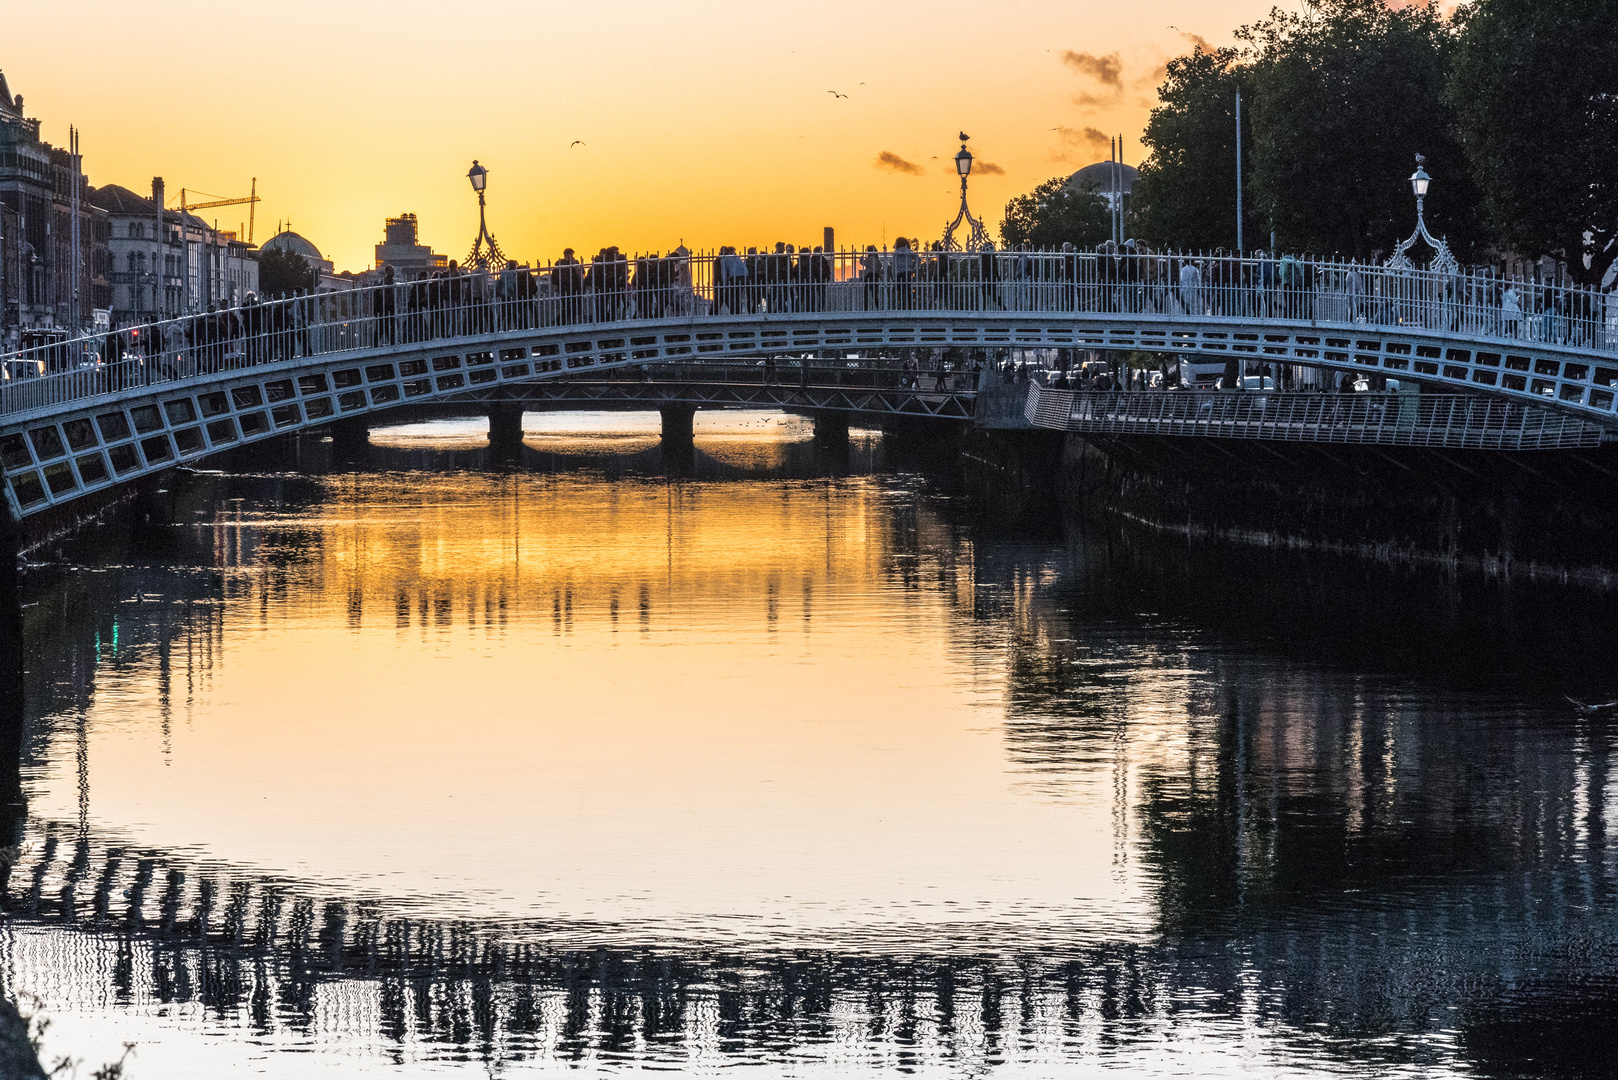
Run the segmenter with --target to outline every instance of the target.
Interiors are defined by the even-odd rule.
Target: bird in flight
[[[834,90],[828,90],[827,92],[832,94],[836,98],[846,98],[849,96],[846,94],[840,93]]]
[[[1589,716],[1613,709],[1618,708],[1618,700],[1600,704],[1587,704],[1564,694],[1565,699],[1572,704],[1581,715]]]
[[[588,145],[581,140],[575,140],[570,144],[570,148],[582,145]]]

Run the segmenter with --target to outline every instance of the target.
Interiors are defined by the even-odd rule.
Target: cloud
[[[979,159],[973,162],[973,171],[974,175],[1005,175],[1005,169],[999,165]]]
[[[1080,129],[1059,126],[1055,130],[1064,142],[1071,146],[1098,153],[1102,145],[1110,145],[1110,139],[1108,135],[1097,128],[1088,126]]]
[[[1206,39],[1200,35],[1190,32],[1180,31],[1181,36],[1193,45],[1193,51],[1199,50],[1211,54],[1216,51],[1214,46]]]
[[[1103,85],[1112,87],[1121,91],[1122,85],[1122,61],[1118,53],[1101,56],[1069,50],[1064,50],[1061,58],[1064,63],[1095,79]]]
[[[879,153],[873,164],[877,168],[908,175],[920,175],[923,171],[921,167],[889,151],[885,150]]]

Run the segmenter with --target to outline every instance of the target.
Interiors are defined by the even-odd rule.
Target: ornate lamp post
[[[1458,263],[1444,239],[1437,239],[1432,236],[1425,223],[1424,212],[1424,200],[1432,182],[1424,167],[1426,158],[1418,154],[1416,158],[1417,168],[1410,178],[1411,187],[1416,199],[1417,211],[1417,222],[1415,231],[1406,239],[1398,245],[1394,254],[1386,263],[1391,267],[1414,268],[1407,254],[1419,238],[1436,252],[1430,268],[1441,271],[1449,271],[1458,268]]]
[[[943,238],[944,250],[960,250],[954,238],[956,231],[964,222],[971,227],[965,250],[980,250],[989,243],[990,239],[981,220],[972,215],[967,204],[967,188],[973,157],[966,147],[969,136],[963,132],[958,135],[963,146],[954,158],[961,185],[961,204],[956,219],[946,227]]]
[[[479,232],[466,262],[466,266],[481,266],[494,271],[502,270],[507,262],[497,242],[487,229],[485,213],[485,191],[488,171],[475,160],[467,176],[479,200],[480,224]]]

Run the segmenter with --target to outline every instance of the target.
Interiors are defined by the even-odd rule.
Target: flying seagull
[[[570,144],[570,148],[581,145],[587,145],[581,140],[575,140]]]
[[[847,98],[848,95],[840,93],[834,90],[828,90],[827,92],[832,94],[836,98]]]
[[[1565,699],[1572,704],[1580,715],[1587,716],[1592,716],[1600,713],[1618,708],[1618,700],[1600,704],[1587,704],[1564,694]]]

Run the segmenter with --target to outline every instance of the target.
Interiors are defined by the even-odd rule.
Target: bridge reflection
[[[1291,563],[1147,546],[1112,535],[1074,537],[1070,547],[988,539],[956,502],[925,500],[870,517],[887,528],[874,571],[888,586],[948,596],[953,650],[991,653],[1004,669],[1006,759],[1031,784],[1053,794],[1097,773],[1110,779],[1120,859],[1148,863],[1155,918],[1145,933],[1052,922],[1035,942],[987,943],[969,919],[943,940],[908,945],[871,934],[812,949],[679,944],[604,923],[414,917],[387,899],[137,845],[78,820],[34,820],[25,853],[4,879],[6,975],[66,1009],[170,1010],[191,1022],[315,1040],[341,1034],[394,1059],[706,1066],[791,1059],[843,1068],[1045,1066],[1127,1054],[1130,1044],[1205,1029],[1280,1032],[1298,1062],[1323,1054],[1436,1067],[1460,1060],[1509,1073],[1522,1053],[1578,1053],[1564,1026],[1561,1049],[1526,1043],[1513,1024],[1580,1014],[1580,990],[1618,975],[1618,943],[1600,914],[1614,902],[1612,731],[1491,697],[1487,656],[1516,655],[1550,681],[1576,677],[1613,642],[1554,630],[1565,598],[1516,589],[1509,604],[1434,576],[1366,584],[1362,571],[1315,567],[1300,588]],[[83,743],[70,726],[96,692],[95,663],[154,663],[177,681],[207,678],[225,619],[252,615],[264,596],[297,599],[297,580],[324,579],[326,596],[390,615],[402,589],[410,624],[493,627],[501,604],[549,603],[566,567],[518,584],[511,573],[522,542],[502,538],[454,577],[469,584],[440,603],[433,550],[408,530],[359,542],[358,514],[327,548],[292,518],[227,510],[179,534],[208,574],[122,570],[70,579],[68,600],[29,620],[31,716],[50,716],[23,751],[32,760]],[[726,562],[737,597],[767,589],[767,558]],[[576,578],[570,619],[609,620],[607,594]],[[23,731],[19,662],[7,667],[8,730]],[[351,494],[312,485],[305,496],[341,520]],[[631,532],[624,549],[659,558],[655,531]],[[1415,616],[1392,623],[1381,603],[1397,591]],[[696,560],[673,574],[702,578],[719,564]],[[1474,637],[1443,641],[1442,627],[1477,625]],[[108,607],[122,611],[114,648],[106,639]],[[768,535],[769,505],[747,508]],[[477,522],[498,538],[511,520]],[[7,634],[26,632],[12,605]],[[825,551],[794,566],[814,573]],[[7,754],[6,785],[21,775]]]

